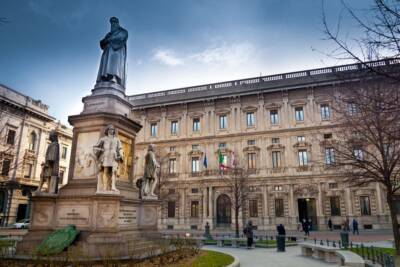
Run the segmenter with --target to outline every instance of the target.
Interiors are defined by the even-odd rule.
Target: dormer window
[[[305,136],[297,136],[297,142],[305,142]]]

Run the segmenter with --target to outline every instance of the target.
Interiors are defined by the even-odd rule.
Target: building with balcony
[[[56,121],[53,117],[48,114],[48,106],[43,103],[39,100],[35,100],[12,89],[0,84],[0,225],[8,225],[25,218],[29,218],[30,208],[30,196],[38,187],[40,179],[41,165],[45,160],[45,153],[49,142],[48,138],[50,130],[57,130],[60,147],[60,187],[67,182],[69,161],[72,139],[72,130]]]
[[[389,211],[385,201],[385,195],[380,185],[375,183],[356,188],[347,186],[335,166],[334,152],[328,143],[335,138],[335,126],[333,120],[332,95],[344,88],[347,80],[354,80],[369,67],[398,66],[399,60],[393,59],[362,64],[354,64],[217,83],[130,96],[129,101],[134,105],[132,117],[144,125],[136,140],[135,178],[143,176],[145,154],[149,143],[155,143],[162,167],[162,205],[161,224],[163,229],[178,230],[203,229],[207,221],[213,229],[234,229],[232,198],[232,188],[228,186],[224,179],[229,173],[229,169],[221,169],[221,164],[230,167],[235,161],[248,171],[249,195],[240,215],[240,224],[250,219],[259,230],[275,229],[277,224],[282,223],[289,229],[296,229],[299,222],[305,219],[311,221],[313,228],[326,229],[329,217],[338,229],[345,218],[357,218],[360,228],[375,229],[390,227]]]

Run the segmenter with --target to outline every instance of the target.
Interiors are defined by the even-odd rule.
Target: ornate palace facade
[[[30,198],[32,194],[38,187],[40,179],[41,165],[45,160],[46,149],[49,142],[48,138],[50,130],[57,130],[60,147],[60,184],[67,184],[68,170],[72,138],[72,130],[61,124],[48,114],[48,106],[44,104],[39,100],[35,100],[12,89],[0,84],[0,226],[8,225],[25,218],[29,218],[30,208]]]
[[[250,192],[240,216],[240,224],[250,219],[258,229],[275,229],[276,224],[283,223],[288,229],[296,229],[298,222],[304,219],[311,220],[314,228],[326,229],[329,217],[338,228],[346,216],[358,219],[361,228],[374,229],[389,227],[389,215],[382,188],[376,183],[364,187],[350,188],[343,180],[334,164],[334,152],[328,145],[335,137],[331,96],[343,86],[345,79],[357,77],[364,67],[358,64],[311,70],[225,82],[131,96],[129,100],[134,106],[134,116],[143,126],[137,139],[135,155],[145,155],[149,143],[156,145],[162,166],[162,195],[163,205],[161,217],[162,228],[180,230],[203,229],[207,221],[214,228],[233,228],[234,220],[231,189],[225,181],[224,174],[220,169],[220,151],[223,163],[229,166],[233,159],[249,171],[248,181]],[[136,158],[135,177],[141,177],[145,158],[140,156]],[[378,66],[399,64],[395,59],[372,63]]]

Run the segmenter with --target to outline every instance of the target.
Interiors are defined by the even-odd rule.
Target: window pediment
[[[256,146],[252,145],[254,146],[248,146],[243,149],[243,152],[256,152],[260,151],[260,148]]]
[[[328,104],[332,101],[330,96],[326,95],[320,95],[322,96],[318,96],[315,100],[315,102],[319,104],[328,103]]]
[[[242,112],[253,112],[257,111],[257,107],[255,106],[246,106],[242,108]]]
[[[295,100],[290,103],[291,106],[303,106],[307,104],[307,101],[303,99],[298,99],[300,100]]]
[[[224,109],[219,109],[214,112],[218,115],[226,115],[230,113],[231,111],[231,110],[226,108]]]
[[[198,156],[200,157],[205,153],[199,150],[192,150],[187,154],[190,156]]]
[[[277,109],[281,108],[282,104],[283,103],[274,102],[273,103],[269,103],[264,105],[265,108],[269,110],[272,109]]]
[[[311,144],[307,142],[297,142],[292,146],[295,148],[304,148],[306,149],[311,148]]]
[[[169,158],[175,158],[180,157],[180,153],[175,151],[172,151],[168,153],[167,156]]]
[[[149,123],[156,123],[160,122],[161,118],[159,117],[149,117],[148,120]]]
[[[281,144],[273,144],[271,145],[270,145],[266,148],[269,150],[281,150],[286,149],[284,148],[286,147]]]
[[[202,112],[191,112],[187,114],[189,115],[188,116],[191,118],[200,118],[205,114]]]

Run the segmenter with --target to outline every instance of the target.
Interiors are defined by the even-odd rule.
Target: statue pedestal
[[[34,255],[36,247],[52,232],[72,224],[81,232],[74,247],[80,251],[81,255],[89,257],[116,257],[131,256],[141,248],[148,249],[150,243],[161,236],[157,231],[157,225],[161,206],[159,200],[140,200],[138,190],[133,182],[134,160],[134,147],[136,134],[141,129],[141,125],[125,116],[125,112],[129,112],[131,107],[126,104],[126,100],[115,94],[108,95],[106,88],[101,88],[102,93],[84,97],[85,109],[80,115],[70,116],[69,121],[74,127],[68,184],[60,189],[58,195],[38,194],[32,197],[32,209],[31,228],[22,241],[17,244],[17,255]],[[119,166],[116,185],[119,192],[105,192],[97,193],[97,180],[98,164],[97,159],[93,153],[93,147],[103,134],[105,128],[108,124],[113,124],[120,140],[124,154],[124,161]],[[98,105],[95,105],[96,101],[100,101]],[[113,87],[108,91],[114,91]],[[102,109],[98,110],[99,105]]]

